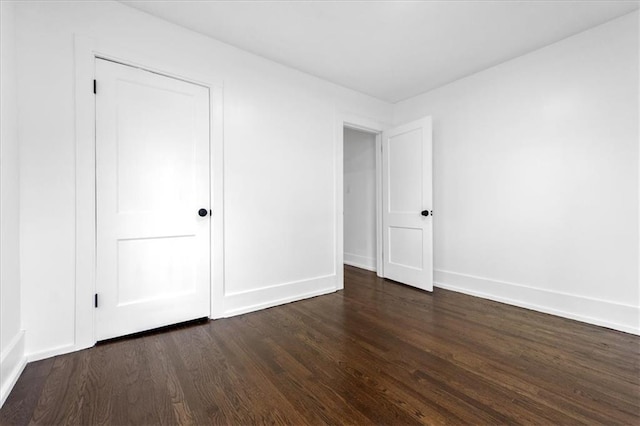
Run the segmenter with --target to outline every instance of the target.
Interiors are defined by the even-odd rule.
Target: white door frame
[[[347,113],[337,115],[335,128],[336,132],[335,166],[336,186],[335,190],[336,196],[335,202],[336,208],[336,235],[335,239],[336,245],[336,257],[335,261],[336,269],[336,290],[344,289],[344,272],[343,268],[344,254],[344,139],[344,128],[348,128],[375,134],[376,170],[376,274],[380,277],[384,276],[383,266],[382,219],[382,135],[385,125],[379,122]]]
[[[214,83],[205,77],[165,62],[111,43],[107,40],[98,40],[75,34],[74,43],[75,67],[75,126],[76,160],[75,170],[76,194],[75,219],[76,226],[75,245],[75,331],[73,348],[66,347],[60,352],[66,352],[83,349],[95,345],[94,314],[93,298],[95,293],[96,250],[95,131],[95,99],[92,89],[95,76],[95,57],[103,58],[209,88],[210,104],[210,196],[213,213],[211,227],[211,248],[210,319],[223,317],[224,265],[223,201],[224,197],[223,176],[223,142],[222,99],[223,87],[221,82]]]

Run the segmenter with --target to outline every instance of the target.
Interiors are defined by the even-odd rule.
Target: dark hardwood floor
[[[263,424],[487,424],[640,424],[640,337],[439,289],[430,294],[377,278],[375,274],[346,266],[344,291],[253,313],[100,344],[94,348],[29,364],[0,412],[0,424]]]

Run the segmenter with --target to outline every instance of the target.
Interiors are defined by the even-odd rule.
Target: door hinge
[[[93,83],[93,93],[96,94],[97,92],[97,82],[94,78]]]
[[[97,292],[94,296],[94,307],[97,308],[98,306],[98,296]]]

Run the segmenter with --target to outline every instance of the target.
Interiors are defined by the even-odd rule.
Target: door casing
[[[348,128],[375,134],[376,169],[376,274],[380,277],[384,276],[382,256],[383,256],[382,225],[382,133],[385,128],[385,124],[355,115],[347,113],[337,114],[335,129],[336,151],[335,166],[336,185],[335,189],[336,223],[335,249],[336,257],[335,261],[336,269],[336,290],[344,289],[344,273],[343,269],[344,251],[344,163],[344,128]]]
[[[224,272],[224,210],[222,101],[223,83],[211,81],[209,76],[202,76],[189,70],[180,69],[180,65],[173,64],[148,57],[144,52],[131,51],[107,40],[98,40],[77,34],[74,39],[75,71],[76,200],[75,271],[75,324],[74,343],[61,347],[40,355],[46,357],[91,347],[96,343],[94,325],[94,307],[96,255],[95,182],[96,175],[95,162],[95,100],[92,88],[95,75],[94,58],[100,58],[149,71],[209,88],[210,131],[209,136],[211,177],[210,196],[213,213],[211,225],[211,305],[210,318],[219,318],[223,316]]]
[[[343,219],[344,205],[344,172],[343,168],[344,160],[344,143],[343,128],[349,128],[375,134],[376,138],[376,242],[376,273],[378,277],[384,278],[384,263],[383,258],[384,236],[382,219],[383,211],[383,161],[382,154],[383,132],[390,128],[390,125],[348,113],[340,113],[336,115],[335,136],[336,145],[335,150],[336,155],[335,159],[336,169],[335,173],[336,181],[335,193],[336,219],[336,232],[335,237],[336,257],[335,261],[336,269],[336,290],[344,289],[344,272],[342,267],[344,254],[344,223]]]

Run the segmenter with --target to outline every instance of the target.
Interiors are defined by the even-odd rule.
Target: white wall
[[[344,263],[350,265],[374,271],[376,270],[376,160],[375,145],[376,135],[369,133],[345,128],[343,141],[344,175],[343,183],[344,191]]]
[[[16,65],[15,8],[13,3],[0,2],[0,90],[1,94],[0,117],[0,236],[0,406],[2,405],[25,364],[24,351],[24,334],[21,329],[19,255],[19,210],[18,127],[16,77]]]
[[[394,122],[401,123],[432,114],[434,125],[434,231],[435,285],[635,333],[639,333],[638,241],[638,115],[639,73],[638,16],[635,12],[539,50],[396,105]]]
[[[334,162],[335,114],[344,111],[389,122],[392,110],[390,105],[268,61],[113,2],[21,3],[17,9],[18,39],[21,181],[22,201],[21,214],[23,305],[28,355],[33,359],[74,350],[74,300],[75,288],[74,275],[75,177],[74,102],[74,34],[82,34],[113,46],[121,46],[188,76],[192,73],[207,76],[211,81],[224,80],[225,276],[225,312],[229,315],[332,290],[335,286],[336,264],[334,233],[335,221],[335,170],[343,165]]]

